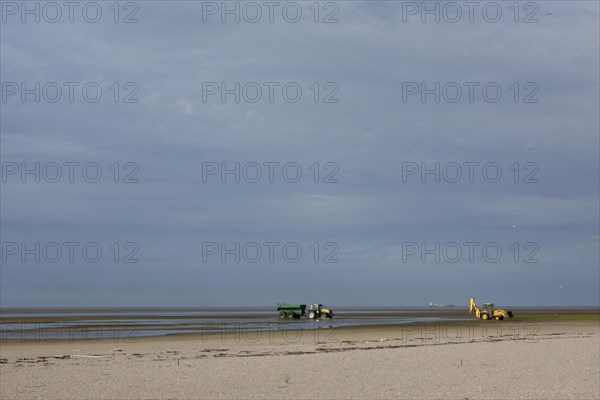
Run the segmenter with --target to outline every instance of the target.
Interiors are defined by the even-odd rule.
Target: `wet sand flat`
[[[462,399],[594,399],[600,398],[600,325],[598,319],[550,320],[532,317],[528,319],[505,321],[464,321],[324,329],[319,330],[258,332],[246,331],[201,335],[193,334],[114,340],[2,341],[0,348],[0,399],[132,399],[147,398],[168,399],[211,398],[236,399],[240,398],[381,399],[449,398]]]

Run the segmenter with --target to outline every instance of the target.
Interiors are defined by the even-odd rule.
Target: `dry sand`
[[[251,332],[223,335],[183,335],[127,340],[39,342],[3,341],[0,347],[0,399],[211,399],[230,398],[385,399],[389,398],[410,399],[432,398],[449,399],[600,399],[600,323],[596,320],[586,321],[560,321],[529,323],[505,321],[483,321],[364,327],[317,331]]]

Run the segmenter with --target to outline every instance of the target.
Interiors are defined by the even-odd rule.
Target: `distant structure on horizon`
[[[454,305],[450,304],[435,304],[430,301],[429,306],[430,307],[455,307]]]

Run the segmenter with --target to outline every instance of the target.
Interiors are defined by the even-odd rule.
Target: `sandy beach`
[[[468,321],[342,328],[324,330],[252,332],[246,331],[201,335],[193,334],[129,339],[86,341],[81,340],[33,341],[5,340],[0,346],[0,398],[5,399],[195,399],[270,399],[293,398],[320,399],[413,399],[428,398],[453,399],[600,399],[600,341],[598,320],[515,320],[510,321]]]

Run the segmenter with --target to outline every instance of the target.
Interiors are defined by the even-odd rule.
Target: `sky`
[[[470,10],[464,3],[379,1],[239,2],[152,1],[108,2],[45,3],[1,2],[0,36],[0,156],[2,161],[0,307],[271,306],[278,302],[322,303],[334,306],[425,306],[431,303],[467,306],[469,296],[507,306],[600,306],[599,159],[600,145],[599,4],[589,1],[496,2],[480,2]]]

